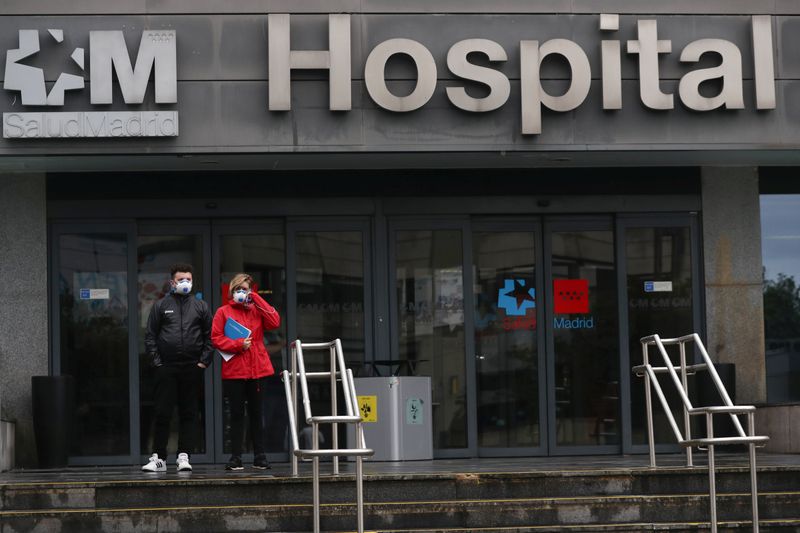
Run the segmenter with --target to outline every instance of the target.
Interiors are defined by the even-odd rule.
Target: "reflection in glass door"
[[[206,300],[213,313],[213,306],[206,291],[207,283],[208,224],[182,227],[142,224],[137,239],[138,330],[138,346],[140,381],[140,448],[143,455],[148,456],[153,450],[154,408],[154,373],[144,347],[145,328],[152,306],[169,293],[170,267],[176,263],[187,263],[193,266],[193,293],[196,298]],[[200,419],[196,423],[203,429],[197,433],[196,449],[191,451],[197,461],[211,460],[207,444],[213,427],[207,415],[212,396],[210,392],[210,371],[206,371],[203,387],[197,399]],[[170,434],[167,449],[171,457],[177,448],[179,420],[176,411],[171,419]]]
[[[216,274],[214,296],[215,309],[228,301],[229,282],[236,273],[245,272],[254,278],[253,288],[278,311],[282,318],[280,329],[264,332],[264,342],[276,373],[268,378],[261,411],[267,431],[265,441],[270,461],[286,461],[288,419],[282,383],[279,374],[285,367],[287,322],[286,317],[286,251],[283,224],[268,225],[263,224],[216,224],[214,230],[214,270]],[[227,461],[231,452],[230,409],[221,376],[221,360],[217,359],[214,366],[214,379],[217,399],[214,404],[216,425],[216,461],[221,462]],[[245,435],[243,461],[248,464],[252,459],[252,440],[249,435]],[[243,427],[249,432],[249,409],[246,409]]]
[[[433,442],[435,451],[468,448],[467,421],[467,375],[465,359],[466,354],[463,255],[463,233],[461,229],[399,229],[393,232],[394,278],[393,299],[397,315],[394,344],[397,348],[397,356],[386,363],[389,372],[431,377],[432,396]]]
[[[549,440],[551,453],[575,451],[581,447],[599,450],[617,451],[621,442],[617,289],[614,234],[608,222],[592,226],[582,223],[552,224],[549,236],[550,266],[548,292],[548,325],[552,327],[549,337],[549,391],[551,420]]]
[[[699,330],[699,325],[695,323],[695,259],[692,244],[692,227],[687,217],[672,217],[655,224],[652,220],[633,219],[622,221],[620,234],[625,246],[628,334],[629,367],[642,364],[641,337],[656,333],[665,338],[681,336]],[[643,450],[647,443],[646,417],[644,410],[644,386],[642,378],[630,375],[631,444]],[[656,442],[676,450],[674,437],[661,407],[654,408],[654,431]],[[674,387],[665,382],[670,378],[663,374],[659,379],[677,420],[681,420],[680,400]],[[694,359],[690,346],[687,356],[689,363]],[[673,363],[678,364],[679,359],[676,353],[671,355]],[[662,361],[656,359],[653,364],[661,365]]]
[[[54,231],[55,260],[54,289],[57,293],[57,326],[61,332],[56,343],[55,374],[72,375],[75,380],[75,411],[73,417],[73,438],[69,452],[73,463],[92,462],[91,458],[117,456],[127,462],[131,453],[131,415],[129,341],[130,336],[129,303],[129,233],[123,225],[117,229],[103,228],[110,233],[99,232],[96,227],[84,232],[77,228]]]
[[[290,257],[294,283],[290,287],[290,305],[294,311],[290,338],[308,342],[325,342],[341,338],[347,367],[357,369],[363,368],[367,349],[371,344],[370,330],[365,326],[367,317],[371,315],[368,297],[370,293],[368,254],[368,225],[362,221],[343,222],[297,222],[290,224]],[[310,382],[309,387],[314,414],[327,415],[331,414],[331,391],[329,382]],[[330,360],[327,352],[315,352],[308,353],[305,360],[307,371],[329,371]],[[332,440],[332,425],[324,425],[321,429],[320,446],[329,447]],[[310,431],[301,431],[301,446],[311,446]],[[345,427],[339,424],[337,433],[341,447],[345,441]],[[337,401],[340,415],[345,398],[341,397]]]
[[[542,352],[539,348],[541,337],[539,323],[541,293],[537,291],[539,272],[536,267],[536,249],[538,238],[528,224],[528,231],[495,229],[473,232],[473,254],[475,277],[474,325],[476,370],[478,445],[480,455],[499,455],[504,453],[541,453],[544,446],[541,421],[545,420],[543,375],[540,374]]]

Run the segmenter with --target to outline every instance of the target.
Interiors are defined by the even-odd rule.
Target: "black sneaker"
[[[271,467],[269,463],[265,454],[260,454],[255,456],[253,464],[253,467],[261,470],[270,469]]]
[[[226,465],[225,469],[231,471],[239,471],[244,469],[240,456],[232,455],[229,461]]]

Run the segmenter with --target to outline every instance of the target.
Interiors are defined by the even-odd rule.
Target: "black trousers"
[[[158,454],[160,458],[165,459],[167,455],[167,447],[173,410],[177,404],[179,419],[179,432],[178,453],[184,452],[190,454],[195,451],[198,431],[200,425],[199,408],[204,373],[202,369],[193,364],[189,365],[173,366],[163,365],[155,369],[154,395],[155,405],[154,452]]]
[[[233,379],[223,380],[225,393],[230,407],[231,445],[231,454],[239,457],[242,453],[244,426],[244,413],[246,401],[250,428],[249,434],[252,440],[254,454],[257,455],[266,453],[265,440],[265,421],[266,378],[257,379]]]

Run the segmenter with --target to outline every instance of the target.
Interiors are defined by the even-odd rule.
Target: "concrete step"
[[[611,530],[628,527],[634,530],[695,530],[702,529],[708,516],[708,496],[699,494],[672,495],[627,495],[548,498],[371,502],[365,505],[366,527],[374,531],[470,531],[541,530],[556,525],[560,528],[572,527],[574,531]],[[177,532],[242,531],[296,532],[311,530],[312,508],[309,504],[275,505],[230,505],[218,500],[191,507],[152,508],[16,510],[0,512],[0,523],[3,533],[38,531],[80,532],[95,531],[173,531]],[[763,492],[759,500],[761,517],[769,527],[782,528],[799,527],[800,491]],[[746,528],[749,517],[749,494],[720,494],[718,498],[718,517],[732,529]],[[328,531],[352,531],[355,526],[355,504],[325,504],[321,507],[322,527]],[[641,529],[633,524],[645,524]]]
[[[679,533],[688,532],[706,531],[710,528],[708,522],[694,522],[648,523],[639,522],[635,523],[607,524],[578,525],[574,526],[553,525],[500,527],[484,528],[409,529],[381,529],[373,533],[486,533],[490,532],[505,533],[539,533],[544,532],[580,533],[614,531],[635,532],[660,531],[667,531]],[[800,531],[800,518],[784,520],[760,520],[760,531],[765,533],[776,532],[795,532]],[[732,521],[718,522],[718,532],[723,533],[730,531],[740,532],[752,530],[751,522],[747,521],[738,522]]]
[[[365,476],[365,502],[379,502],[479,500],[661,494],[706,494],[708,490],[707,471],[701,468],[689,469],[499,473],[466,474],[460,473],[403,475],[391,474]],[[115,481],[83,481],[20,483],[0,484],[0,510],[96,509],[204,506],[211,502],[223,501],[228,505],[283,505],[304,504],[311,501],[311,481],[309,477],[232,476],[210,478],[170,474]],[[800,489],[800,470],[793,468],[768,467],[758,471],[759,491],[781,492]],[[355,501],[355,485],[353,476],[345,475],[340,477],[323,476],[321,483],[322,503],[349,503]],[[724,468],[717,473],[717,490],[721,493],[745,493],[750,491],[748,470],[739,468]]]
[[[653,524],[641,523],[607,524],[600,524],[572,526],[547,525],[539,526],[526,526],[506,528],[459,528],[437,529],[384,529],[373,532],[375,533],[485,533],[490,532],[507,533],[537,533],[546,532],[580,533],[610,531],[640,532],[655,531],[668,531],[680,533],[687,532],[707,531],[710,525],[705,522],[677,522]],[[760,520],[760,531],[767,533],[774,532],[797,532],[800,528],[800,519],[794,520]],[[751,522],[718,522],[718,529],[719,533],[752,531]]]

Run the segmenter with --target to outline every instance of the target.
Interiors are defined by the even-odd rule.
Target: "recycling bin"
[[[364,421],[362,425],[367,446],[376,452],[371,460],[380,461],[433,460],[431,392],[431,377],[402,376],[381,377],[354,378],[354,382],[358,400],[358,407]],[[348,425],[348,447],[356,447],[354,425]]]

